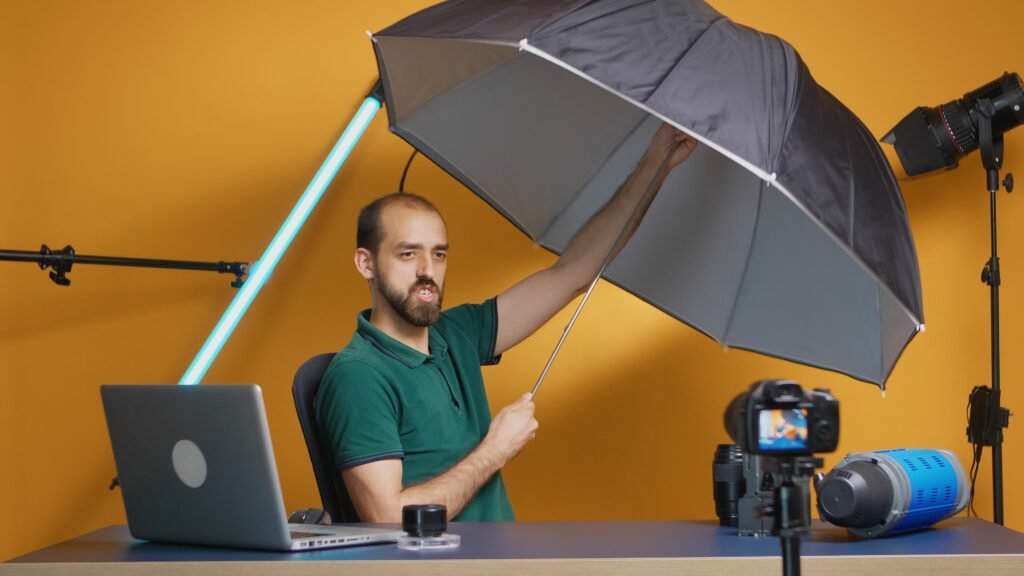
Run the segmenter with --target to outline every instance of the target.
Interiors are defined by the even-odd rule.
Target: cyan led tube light
[[[267,248],[260,259],[253,265],[247,278],[178,384],[191,385],[199,383],[246,311],[267,280],[270,275],[343,163],[381,106],[381,99],[370,95],[364,102]]]

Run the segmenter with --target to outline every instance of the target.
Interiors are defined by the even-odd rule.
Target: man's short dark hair
[[[399,203],[408,207],[431,211],[440,215],[436,207],[428,200],[421,196],[408,193],[397,192],[378,198],[362,208],[359,214],[357,226],[357,247],[366,249],[375,255],[383,239],[383,233],[380,216],[382,210],[392,204]]]

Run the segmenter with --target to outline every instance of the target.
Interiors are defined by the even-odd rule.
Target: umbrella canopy
[[[841,103],[816,83],[794,49],[781,39],[732,22],[703,2],[692,0],[520,0],[516,1],[452,0],[410,16],[373,36],[392,130],[463,183],[542,246],[560,253],[583,223],[607,201],[632,170],[662,120],[703,142],[685,165],[670,175],[634,238],[606,270],[603,277],[724,344],[832,370],[882,386],[906,345],[923,325],[918,263],[901,195],[888,163],[869,130]]]

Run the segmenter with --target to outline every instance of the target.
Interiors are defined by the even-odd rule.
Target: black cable
[[[414,149],[407,162],[403,171],[399,186],[398,193],[404,193],[404,186],[407,174],[414,158],[418,152],[418,150]]]
[[[972,512],[975,517],[979,517],[974,507],[974,500],[975,488],[977,476],[981,466],[981,462],[983,451],[983,446],[979,445],[975,445],[970,474],[970,482],[971,486],[968,512],[968,516],[970,516]]]
[[[969,498],[967,510],[967,517],[971,517],[972,513],[976,514],[974,508],[975,480],[974,482],[975,468],[977,460],[976,455],[976,445],[972,442],[971,444],[974,451],[968,475],[970,484],[969,489]],[[974,397],[974,392],[972,391],[967,404],[967,415],[968,429],[970,429],[970,419],[971,407]]]
[[[968,517],[972,515],[977,516],[976,510],[974,508],[975,482],[978,462],[977,446],[976,442],[971,442],[973,451],[971,464],[969,472],[970,488],[969,492]],[[970,420],[971,408],[977,391],[973,391],[969,398],[967,408],[968,426],[970,426]]]
[[[972,444],[973,451],[971,467],[969,471],[970,485],[968,512],[968,517],[972,515],[979,517],[974,507],[974,500],[977,476],[981,466],[984,445],[975,438]],[[970,428],[970,416],[974,402],[978,393],[977,387],[969,397],[969,401],[967,407],[968,425]]]

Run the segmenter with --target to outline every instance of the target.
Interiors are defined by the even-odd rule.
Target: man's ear
[[[374,279],[374,258],[370,251],[364,248],[357,248],[354,257],[354,262],[356,267],[359,272],[365,279],[370,280]]]

